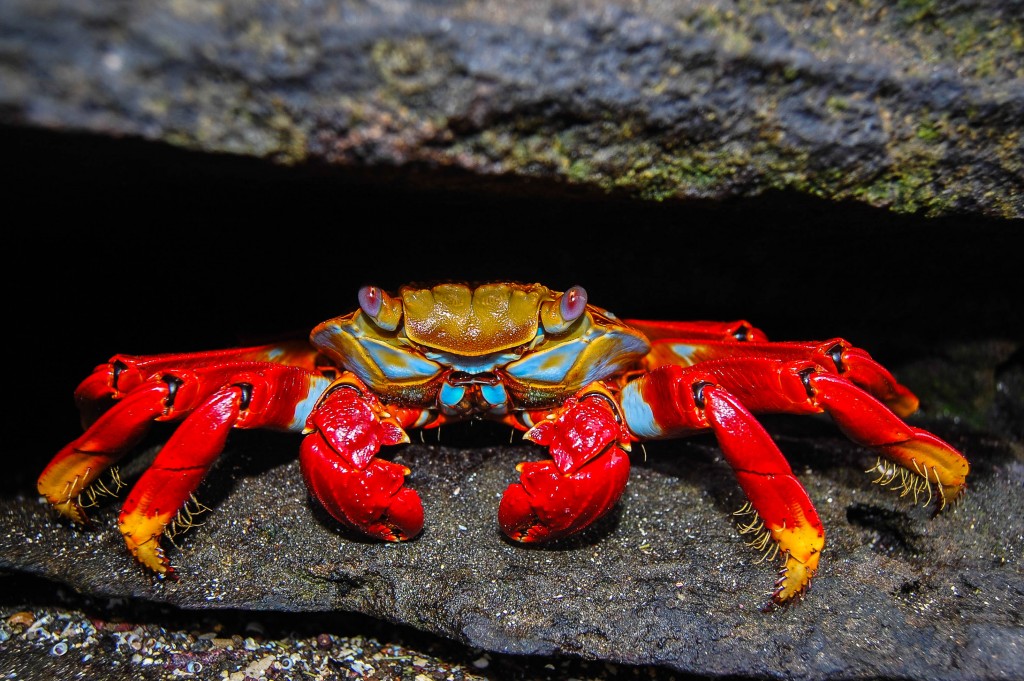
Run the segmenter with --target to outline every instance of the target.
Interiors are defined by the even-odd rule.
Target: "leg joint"
[[[164,405],[167,410],[169,410],[173,408],[175,400],[180,389],[184,384],[184,380],[177,376],[171,374],[167,374],[162,377],[162,380],[167,384],[168,392],[164,400]]]
[[[699,409],[703,410],[706,406],[706,402],[704,393],[706,388],[715,384],[708,381],[701,380],[694,383],[691,387],[693,394],[694,403]]]
[[[241,392],[241,399],[239,405],[239,409],[243,411],[248,409],[251,403],[253,395],[253,386],[251,383],[244,382],[233,384],[233,387],[239,388]]]
[[[798,372],[799,377],[809,398],[815,398],[815,390],[812,385],[811,380],[811,376],[817,371],[812,367],[808,367]]]

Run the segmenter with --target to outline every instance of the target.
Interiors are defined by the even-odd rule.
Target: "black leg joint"
[[[252,401],[253,387],[251,383],[237,383],[232,385],[241,389],[241,400],[239,406],[240,410],[247,410]]]
[[[168,394],[164,401],[164,405],[167,410],[172,408],[178,391],[184,383],[182,379],[176,376],[168,374],[163,376],[162,379],[168,386]]]
[[[699,381],[692,385],[692,389],[695,403],[699,409],[704,409],[706,405],[704,394],[705,388],[714,384],[707,381]]]
[[[842,360],[842,356],[844,348],[841,343],[837,343],[828,349],[828,353],[835,365],[838,372],[843,373],[846,369]]]
[[[363,391],[358,385],[347,383],[339,383],[329,387],[321,396],[318,400],[315,409],[319,409],[334,392],[343,389],[354,391],[357,395],[361,396],[365,395]]]
[[[118,390],[118,382],[121,375],[128,370],[128,365],[120,360],[114,360],[112,367],[112,387],[116,390]]]
[[[799,372],[799,376],[809,398],[814,398],[815,392],[810,382],[810,376],[815,373],[815,368],[808,368]]]
[[[583,394],[579,399],[580,402],[589,398],[596,398],[604,402],[608,405],[614,416],[617,423],[622,424],[622,419],[620,415],[618,405],[610,397],[603,393],[595,391]]]

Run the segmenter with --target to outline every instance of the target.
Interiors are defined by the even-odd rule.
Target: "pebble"
[[[34,623],[35,619],[34,614],[28,611],[19,611],[7,617],[6,622],[12,627],[29,627]]]

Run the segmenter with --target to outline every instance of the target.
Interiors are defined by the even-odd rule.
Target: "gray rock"
[[[396,169],[425,184],[515,185],[515,192],[577,189],[652,199],[751,197],[778,188],[928,215],[965,214],[1024,218],[1024,89],[1020,2],[868,2],[830,4],[702,2],[659,3],[542,1],[523,4],[477,1],[431,3],[371,2],[109,2],[101,0],[8,0],[0,6],[0,123],[141,138],[198,150],[387,173]]]
[[[764,419],[816,503],[827,531],[826,548],[814,587],[803,601],[787,608],[765,608],[775,569],[742,543],[729,516],[744,500],[713,440],[706,436],[636,447],[630,484],[615,514],[577,538],[549,548],[526,548],[503,539],[494,519],[499,494],[515,479],[514,463],[541,455],[532,445],[477,446],[473,441],[508,437],[481,424],[444,430],[441,443],[415,443],[394,455],[414,470],[412,481],[423,497],[428,526],[417,540],[400,545],[371,543],[349,535],[309,500],[294,459],[298,438],[239,432],[198,495],[213,510],[201,519],[206,523],[178,537],[171,557],[181,573],[178,582],[154,580],[131,560],[115,528],[116,503],[94,509],[95,531],[79,531],[56,519],[48,507],[27,496],[0,500],[0,569],[52,578],[86,594],[138,598],[198,609],[237,608],[280,611],[356,611],[445,636],[492,652],[555,654],[664,667],[695,675],[815,679],[996,679],[1024,677],[1024,555],[1024,449],[1012,430],[1022,422],[1021,372],[1018,345],[997,341],[958,355],[978,357],[972,377],[986,370],[994,379],[970,417],[982,430],[928,410],[932,393],[921,394],[927,408],[911,422],[934,431],[964,451],[972,462],[970,489],[962,503],[936,517],[868,481],[874,456],[840,437],[827,419],[782,417]],[[130,478],[147,459],[144,454],[124,474]],[[950,366],[931,362],[926,371],[948,370]]]

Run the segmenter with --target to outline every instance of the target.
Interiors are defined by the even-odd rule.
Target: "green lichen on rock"
[[[862,0],[809,5],[749,0],[638,5],[610,0],[595,5],[531,4],[529,8],[474,0],[413,6],[400,12],[371,3],[285,6],[218,0],[214,4],[138,2],[121,12],[99,2],[11,0],[0,7],[0,20],[10,28],[9,58],[0,68],[0,123],[143,137],[197,150],[259,157],[285,164],[310,161],[357,168],[454,167],[483,182],[496,176],[546,181],[548,188],[568,185],[650,200],[751,197],[778,188],[931,216],[970,212],[1000,218],[1024,217],[1024,156],[1018,124],[1024,113],[1024,24],[1013,3]]]

